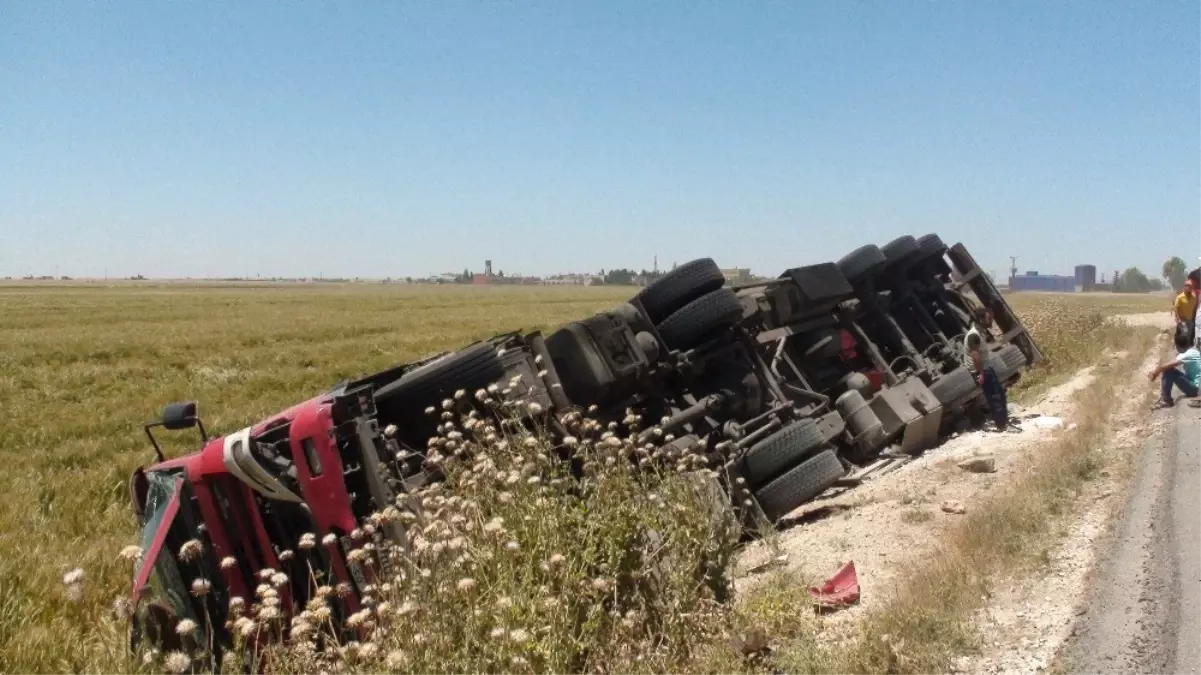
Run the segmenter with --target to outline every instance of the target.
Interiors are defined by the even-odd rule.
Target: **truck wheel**
[[[1012,344],[1006,344],[999,350],[996,355],[1005,366],[1015,371],[1026,365],[1026,360],[1025,356],[1017,346]]]
[[[1025,356],[1017,346],[1012,344],[1006,344],[992,354],[991,359],[1000,381],[1004,382],[1008,380],[1022,368],[1026,365]]]
[[[745,458],[745,476],[752,485],[762,485],[779,474],[784,468],[795,464],[801,459],[811,454],[824,443],[824,437],[818,425],[812,419],[803,419],[768,436],[751,447]]]
[[[977,384],[975,379],[967,368],[961,367],[942,376],[931,384],[929,388],[931,392],[945,408],[966,398],[977,389]]]
[[[937,234],[932,233],[922,236],[916,240],[917,245],[920,252],[920,260],[941,257],[945,254],[947,247]]]
[[[920,250],[917,241],[910,235],[904,235],[893,240],[881,248],[890,268],[899,269],[907,267],[913,263],[920,254]]]
[[[641,302],[649,320],[653,323],[659,323],[690,302],[706,294],[721,288],[725,283],[724,276],[713,259],[703,258],[688,262],[667,273],[664,277],[649,285],[636,296]]]
[[[742,317],[742,305],[734,291],[728,288],[720,288],[706,294],[687,304],[669,316],[657,327],[665,345],[674,350],[685,350],[696,346],[717,330],[731,326]]]
[[[845,475],[845,469],[833,450],[828,449],[815,455],[773,481],[755,493],[755,497],[768,519],[773,522],[822,493]]]
[[[878,271],[887,264],[887,260],[880,248],[874,245],[866,245],[855,250],[843,257],[837,264],[844,277],[853,285],[861,282]]]
[[[374,395],[377,402],[388,402],[390,408],[400,403],[415,404],[427,404],[450,396],[458,389],[472,390],[489,385],[504,377],[505,372],[495,346],[488,342],[479,342],[459,351],[444,356],[422,365],[404,374],[397,380],[380,388]]]

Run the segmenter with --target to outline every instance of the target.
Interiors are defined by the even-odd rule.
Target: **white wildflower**
[[[183,544],[180,548],[178,554],[179,559],[184,562],[190,562],[198,559],[203,552],[203,545],[199,540],[191,539]]]
[[[65,573],[62,580],[64,585],[71,586],[77,585],[83,582],[85,574],[82,568],[76,567]]]
[[[137,545],[126,545],[119,553],[119,557],[126,560],[135,561],[141,558],[143,554],[141,547]]]
[[[191,665],[191,660],[188,655],[180,651],[172,651],[166,657],[164,664],[167,671],[174,674],[179,675],[187,671]]]

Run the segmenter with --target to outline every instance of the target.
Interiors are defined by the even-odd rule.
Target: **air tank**
[[[835,402],[835,407],[845,422],[854,439],[854,443],[866,452],[877,448],[883,436],[883,425],[876,413],[872,410],[862,394],[857,389],[850,389],[838,397]]]

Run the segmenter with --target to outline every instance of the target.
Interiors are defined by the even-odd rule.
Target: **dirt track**
[[[1201,582],[1201,544],[1197,524],[1201,489],[1198,465],[1201,448],[1201,411],[1180,403],[1176,410],[1150,413],[1146,407],[1155,396],[1142,374],[1162,358],[1158,348],[1147,354],[1143,364],[1131,375],[1130,398],[1122,402],[1113,421],[1116,432],[1102,452],[1111,457],[1117,472],[1105,471],[1080,494],[1081,512],[1062,528],[1062,544],[1049,553],[1048,565],[1032,578],[1002,580],[976,621],[983,641],[981,653],[958,660],[956,672],[1022,673],[1035,672],[1201,672],[1198,646]],[[1148,315],[1141,325],[1166,326],[1165,315]],[[1159,344],[1166,348],[1166,333]]]
[[[1201,671],[1201,559],[1201,531],[1197,516],[1201,511],[1201,410],[1181,405],[1174,411],[1164,411],[1176,419],[1165,432],[1148,441],[1130,491],[1130,500],[1117,523],[1075,634],[1063,653],[1063,663],[1070,672],[1146,672],[1185,673]]]
[[[1157,312],[1119,315],[1109,317],[1112,321],[1125,323],[1130,326],[1151,326],[1166,330],[1171,330],[1174,325],[1172,317],[1168,311]]]

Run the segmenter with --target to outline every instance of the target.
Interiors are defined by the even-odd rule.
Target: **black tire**
[[[1005,366],[1014,370],[1020,369],[1026,365],[1026,357],[1019,347],[1013,344],[1006,344],[997,351],[997,357]]]
[[[910,235],[903,235],[884,245],[881,250],[887,261],[890,269],[900,269],[910,266],[920,255],[920,249],[916,240]]]
[[[449,397],[458,389],[472,390],[489,385],[504,377],[505,372],[495,346],[488,342],[479,342],[457,352],[452,353],[422,365],[406,373],[395,381],[378,389],[375,395],[376,402],[387,402],[391,409],[398,403],[427,404]]]
[[[687,304],[672,314],[657,327],[665,345],[671,350],[685,350],[694,347],[718,330],[733,325],[742,317],[743,310],[741,303],[733,290],[728,288],[720,288],[706,294]]]
[[[812,419],[803,419],[768,436],[751,447],[745,458],[745,468],[743,473],[752,486],[762,485],[774,478],[784,469],[795,464],[823,445],[824,437],[818,425]]]
[[[756,492],[755,497],[769,521],[773,522],[822,493],[845,475],[845,469],[833,450],[827,449],[815,455],[784,474]]]
[[[874,245],[866,245],[855,250],[840,259],[837,265],[845,278],[853,285],[857,284],[871,276],[887,264],[887,260],[880,248]]]
[[[917,245],[920,252],[920,259],[924,260],[941,257],[945,254],[948,248],[937,234],[932,233],[924,235],[916,240]]]
[[[942,376],[931,384],[929,389],[938,401],[945,407],[951,406],[965,400],[977,390],[977,382],[969,370],[965,367],[961,367]]]
[[[1009,379],[1026,365],[1026,359],[1020,348],[1012,344],[1006,344],[991,355],[991,362],[999,379],[1003,382]]]
[[[679,266],[648,286],[637,295],[649,320],[653,323],[659,323],[689,303],[706,294],[721,288],[725,283],[724,276],[713,259],[708,258],[694,260]]]

